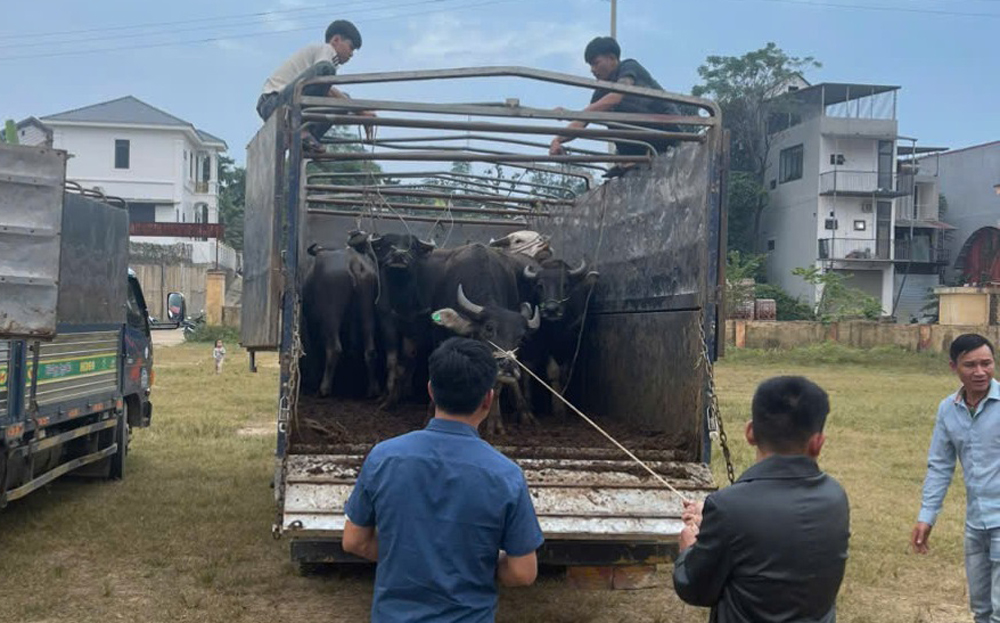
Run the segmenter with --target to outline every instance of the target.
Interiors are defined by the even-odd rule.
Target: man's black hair
[[[991,354],[995,352],[993,344],[985,337],[981,335],[973,333],[969,333],[958,336],[951,344],[949,351],[950,358],[952,362],[956,363],[961,356],[985,345],[989,347]]]
[[[585,50],[585,62],[589,64],[598,56],[609,55],[620,58],[621,53],[620,46],[614,38],[610,37],[595,37],[587,46]]]
[[[356,26],[351,22],[346,20],[335,20],[327,27],[325,35],[325,42],[329,42],[335,35],[339,35],[343,38],[350,39],[355,50],[362,48],[362,38],[360,33]]]
[[[498,365],[490,349],[482,342],[465,338],[454,337],[444,341],[429,357],[429,373],[434,402],[444,412],[455,415],[470,415],[474,413],[490,389],[494,387],[498,372]]]
[[[822,432],[830,409],[828,396],[824,390],[804,377],[796,376],[782,376],[768,379],[758,386],[752,401],[752,426],[757,444],[764,450],[779,453],[795,453],[804,449],[807,442],[813,434]]]

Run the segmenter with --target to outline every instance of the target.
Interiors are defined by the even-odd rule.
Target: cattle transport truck
[[[583,259],[601,274],[588,306],[568,398],[688,497],[699,500],[715,487],[708,465],[713,405],[711,366],[721,347],[724,238],[724,186],[728,152],[717,106],[708,100],[519,67],[492,67],[336,76],[311,82],[352,88],[352,100],[298,94],[266,122],[248,146],[243,297],[241,339],[254,365],[256,351],[280,352],[275,489],[277,514],[272,533],[290,538],[292,559],[301,563],[349,561],[339,545],[345,520],[343,509],[366,453],[378,440],[424,425],[425,407],[407,419],[370,401],[314,397],[300,391],[302,267],[311,244],[344,248],[350,231],[414,234],[445,247],[489,241],[521,229],[550,235],[552,252],[574,266]],[[502,437],[488,440],[523,468],[546,540],[539,561],[557,565],[647,565],[672,559],[681,527],[681,500],[571,413],[558,425],[540,416],[537,430],[511,425]],[[536,93],[561,91],[559,102],[585,102],[596,87],[622,93],[628,101],[666,100],[679,104],[685,116],[632,113],[589,113],[528,107],[508,94],[527,85]],[[325,135],[326,154],[303,155],[301,130],[308,123],[332,124],[337,130]],[[447,104],[416,100],[446,83],[451,94],[463,86],[475,103]],[[549,141],[558,134],[578,139],[565,154],[549,155]],[[635,155],[609,154],[609,142],[640,147]],[[674,142],[665,152],[654,156],[651,143]],[[392,99],[362,99],[363,92],[392,94]],[[566,129],[566,121],[586,121],[590,126]],[[375,130],[374,140],[364,138],[365,123]],[[375,110],[377,119],[353,113]],[[495,101],[481,101],[496,90]]]
[[[149,398],[153,375],[149,317],[140,284],[128,267],[129,218],[125,206],[111,206],[103,197],[65,185],[66,152],[46,148],[0,145],[0,508],[69,472],[122,479],[131,427],[149,426],[152,408]],[[183,308],[183,296],[174,293],[172,303]]]

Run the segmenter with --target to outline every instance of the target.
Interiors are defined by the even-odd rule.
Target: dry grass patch
[[[0,512],[0,576],[12,580],[0,584],[0,621],[56,622],[167,621],[229,622],[364,621],[371,603],[371,569],[349,568],[318,576],[301,576],[289,561],[287,542],[270,539],[270,527],[275,518],[271,487],[278,366],[274,356],[259,357],[259,374],[248,373],[244,354],[233,348],[222,377],[213,375],[210,343],[158,349],[153,426],[135,433],[125,481],[117,483],[63,480]],[[751,464],[753,456],[742,440],[742,426],[749,416],[749,397],[759,380],[780,373],[806,374],[829,390],[834,408],[822,464],[845,485],[852,503],[851,557],[840,603],[841,622],[940,622],[966,619],[961,547],[963,491],[955,487],[932,539],[933,554],[921,559],[906,552],[906,541],[918,507],[927,445],[936,405],[955,385],[941,360],[887,350],[873,353],[811,348],[790,354],[740,353],[718,365],[719,388],[738,473]],[[529,589],[502,592],[499,622],[626,622],[690,623],[706,621],[706,611],[682,605],[669,588],[613,592],[580,592],[549,576]],[[721,483],[725,473],[718,461],[712,466]]]

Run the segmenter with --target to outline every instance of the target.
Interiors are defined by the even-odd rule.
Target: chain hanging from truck
[[[727,435],[725,431],[718,400],[715,383],[714,369],[708,349],[707,337],[704,328],[704,316],[700,315],[698,326],[699,326],[701,354],[698,365],[704,365],[708,377],[706,414],[710,435],[713,439],[717,437],[721,447],[725,463],[727,476],[730,484],[735,483],[735,472],[731,456]]]

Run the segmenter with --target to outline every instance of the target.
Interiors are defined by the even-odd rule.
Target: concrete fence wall
[[[787,349],[827,341],[832,341],[848,346],[865,349],[881,346],[895,346],[914,351],[947,352],[952,340],[964,333],[980,333],[995,343],[1000,343],[1000,326],[953,326],[918,324],[896,324],[865,321],[848,321],[827,324],[807,321],[784,321],[780,322],[730,320],[726,322],[726,348]]]

